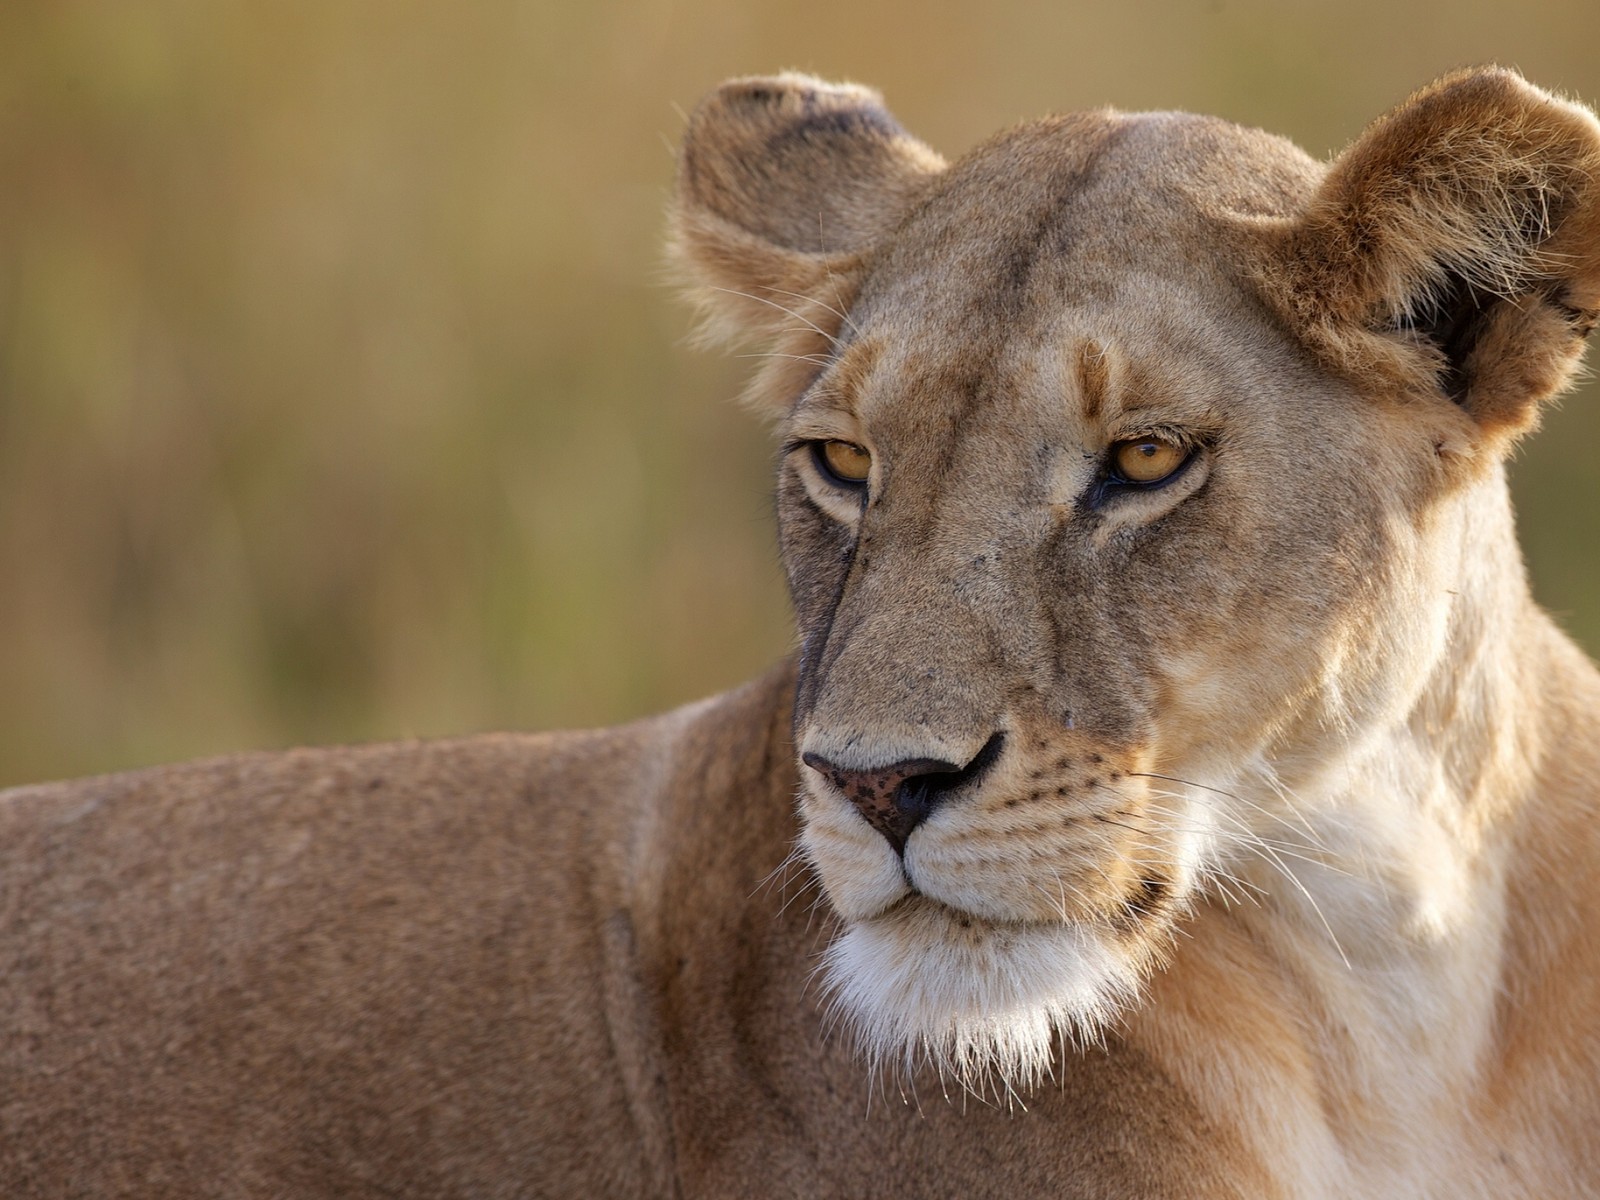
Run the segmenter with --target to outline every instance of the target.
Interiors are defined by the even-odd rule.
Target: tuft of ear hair
[[[1511,70],[1491,67],[1465,70],[1439,79],[1372,124],[1335,162],[1305,212],[1278,231],[1273,262],[1262,275],[1268,297],[1326,363],[1381,394],[1448,396],[1490,437],[1503,441],[1536,425],[1540,401],[1568,386],[1600,304],[1600,124],[1588,110],[1532,86]]]
[[[669,257],[686,279],[690,295],[704,317],[703,334],[708,340],[765,339],[775,344],[774,356],[751,386],[750,395],[794,396],[793,377],[825,357],[844,320],[865,254],[892,230],[928,182],[945,168],[944,159],[904,131],[872,89],[786,73],[726,81],[692,112],[682,144],[670,222]]]

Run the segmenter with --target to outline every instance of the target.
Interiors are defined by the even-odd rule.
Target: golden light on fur
[[[731,182],[753,136],[786,154],[856,128],[847,152],[811,157],[783,185],[826,196],[850,256],[828,259],[829,283],[791,290],[829,306],[772,341],[815,367],[803,385],[771,375],[757,385],[780,422],[802,431],[841,407],[891,467],[870,509],[846,522],[812,489],[781,487],[780,517],[801,630],[799,747],[860,776],[937,763],[934,779],[961,779],[978,747],[1004,735],[1004,753],[971,788],[911,794],[925,815],[896,851],[826,782],[805,777],[800,846],[843,926],[824,956],[824,984],[837,1016],[873,1063],[924,1063],[969,1087],[1025,1087],[1045,1074],[1054,1047],[1141,1020],[1153,963],[1193,953],[1181,935],[1220,906],[1261,904],[1291,924],[1298,965],[1331,986],[1361,961],[1388,961],[1398,937],[1468,945],[1457,854],[1474,855],[1486,788],[1519,787],[1513,693],[1503,676],[1473,677],[1467,701],[1444,666],[1490,626],[1524,619],[1493,578],[1521,579],[1509,531],[1499,464],[1507,441],[1564,382],[1595,307],[1600,133],[1589,114],[1492,69],[1442,81],[1376,124],[1328,170],[1270,136],[1184,115],[1077,114],[1000,134],[948,169],[901,131],[874,96],[799,77],[733,85],[690,120],[681,203],[692,214],[700,163]],[[807,221],[813,197],[775,214],[765,176],[705,201],[743,237]],[[817,247],[763,234],[742,289],[818,268]],[[1095,216],[1132,205],[1161,214],[1144,254]],[[1226,451],[1190,464],[1195,442],[1153,432],[1104,447],[1104,429],[1148,426],[1201,431]],[[697,278],[726,280],[736,239],[697,259],[682,242]],[[1361,1024],[1375,1063],[1396,1056],[1394,1017]],[[1138,504],[1080,504],[1108,477],[1143,490]],[[847,370],[843,342],[873,346],[871,371]],[[869,289],[871,315],[825,300]],[[1453,978],[1442,1005],[1484,1001]],[[1390,1080],[1394,1096],[1417,1092],[1416,1077]],[[1417,749],[1417,722],[1434,731],[1432,749]],[[863,200],[864,179],[891,180]],[[1443,707],[1443,726],[1414,714]]]
[[[227,1177],[241,1193],[681,1196],[800,1195],[1577,1199],[1600,1191],[1600,675],[1531,599],[1516,541],[1503,460],[1572,371],[1600,304],[1600,123],[1508,72],[1490,68],[1441,79],[1377,122],[1326,167],[1270,134],[1188,114],[1075,113],[1002,131],[950,165],[903,130],[871,90],[793,75],[730,81],[690,117],[673,205],[676,253],[722,333],[764,340],[773,352],[754,389],[784,438],[776,476],[779,537],[799,634],[794,659],[748,687],[623,729],[249,756],[9,793],[1,805],[0,1194],[109,1196],[150,1181]]]
[[[1112,460],[1117,474],[1122,478],[1135,483],[1155,483],[1169,476],[1185,463],[1188,456],[1185,447],[1155,436],[1118,443],[1112,450]]]

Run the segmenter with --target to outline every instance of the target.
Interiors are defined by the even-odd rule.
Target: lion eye
[[[1171,476],[1189,459],[1189,453],[1184,447],[1162,438],[1146,437],[1118,443],[1112,449],[1112,466],[1117,477],[1127,482],[1138,484],[1155,484]]]
[[[872,460],[870,454],[858,445],[840,440],[829,440],[813,443],[813,454],[823,473],[837,483],[847,486],[855,486],[865,483],[868,479]]]

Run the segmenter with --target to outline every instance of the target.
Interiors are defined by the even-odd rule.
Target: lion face
[[[1011,298],[999,273],[1019,268],[982,244],[954,247],[942,236],[985,191],[953,180],[899,234],[967,265],[928,298],[929,255],[892,253],[866,280],[828,364],[784,419],[780,533],[802,639],[796,732],[806,769],[800,805],[805,853],[847,929],[829,955],[842,1006],[864,1019],[873,1046],[910,1036],[959,1069],[987,1054],[1030,1068],[1056,1027],[1092,1031],[1131,994],[1210,871],[1231,872],[1242,849],[1305,842],[1283,813],[1263,818],[1226,794],[1269,792],[1271,776],[1247,781],[1241,764],[1263,764],[1284,722],[1312,720],[1285,702],[1318,691],[1318,671],[1343,645],[1372,637],[1385,568],[1401,552],[1386,521],[1396,477],[1414,491],[1433,474],[1433,445],[1411,436],[1372,463],[1348,419],[1352,398],[1318,378],[1259,306],[1215,303],[1238,286],[1212,272],[1051,231],[1064,250],[1035,265]],[[864,480],[843,479],[820,448],[834,441],[861,448],[868,462]],[[1122,207],[1089,190],[1052,217],[1070,225],[1087,208]],[[1002,337],[971,335],[1001,322],[996,303],[1015,308]],[[882,790],[907,812],[871,817]],[[1331,509],[1352,518],[1335,524],[1306,518]]]
[[[1444,649],[1465,547],[1484,511],[1505,506],[1496,452],[1570,369],[1577,333],[1569,320],[1511,384],[1483,359],[1500,326],[1533,318],[1474,293],[1475,333],[1446,346],[1418,321],[1444,285],[1391,264],[1393,294],[1362,306],[1314,276],[1370,178],[1352,167],[1330,176],[1286,142],[1205,118],[1095,114],[1038,122],[993,139],[950,168],[899,129],[870,93],[790,78],[729,84],[695,115],[680,180],[679,248],[724,307],[780,346],[756,390],[780,413],[779,534],[801,639],[795,730],[801,761],[801,847],[842,925],[825,958],[835,1002],[872,1056],[931,1061],[969,1083],[989,1072],[1026,1085],[1048,1068],[1057,1036],[1095,1037],[1172,950],[1174,930],[1195,903],[1251,887],[1262,862],[1303,891],[1328,854],[1318,780],[1367,731],[1404,719]],[[1450,371],[1467,380],[1463,396],[1440,395]],[[1569,312],[1593,307],[1566,287],[1558,304]],[[1517,80],[1516,102],[1554,104]],[[1340,306],[1360,308],[1358,328],[1339,325]],[[1336,214],[1308,232],[1318,205]]]

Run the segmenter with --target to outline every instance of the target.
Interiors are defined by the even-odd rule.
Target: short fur
[[[792,75],[725,84],[690,119],[674,210],[675,249],[718,333],[763,339],[775,354],[751,394],[783,429],[778,517],[801,640],[796,660],[746,688],[626,729],[249,756],[11,792],[0,803],[0,1195],[579,1196],[1580,1197],[1600,1189],[1600,676],[1531,600],[1514,538],[1502,459],[1572,372],[1600,301],[1600,124],[1504,70],[1441,79],[1377,122],[1327,169],[1271,135],[1182,114],[1085,113],[1018,126],[949,165],[902,130],[872,92]],[[896,851],[837,782],[907,762],[974,762]],[[1117,443],[1152,436],[1185,448],[1187,463],[1159,487],[1128,487],[1110,468]],[[873,461],[863,490],[830,479],[810,448],[831,438],[863,446]]]

